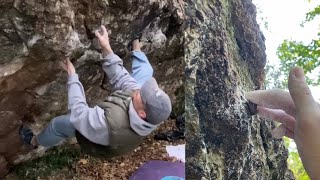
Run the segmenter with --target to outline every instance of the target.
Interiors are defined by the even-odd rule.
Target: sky
[[[319,4],[319,0],[311,0],[310,2],[307,0],[253,0],[253,2],[257,8],[257,20],[264,35],[266,39],[266,51],[268,63],[278,67],[280,61],[276,55],[277,47],[286,39],[292,40],[301,41],[307,44],[311,42],[312,39],[317,39],[317,32],[319,32],[319,26],[320,18],[318,17],[312,21],[307,23],[302,28],[300,25],[305,19],[306,13],[315,8]],[[320,101],[320,86],[316,87],[311,87],[312,94],[317,101]],[[267,28],[265,27],[265,23],[267,24]]]

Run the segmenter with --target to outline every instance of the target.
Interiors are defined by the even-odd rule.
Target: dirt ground
[[[96,180],[112,180],[116,179],[123,180],[128,179],[133,173],[136,170],[145,162],[149,160],[153,160],[178,161],[176,158],[169,157],[165,149],[165,145],[172,145],[185,144],[185,140],[182,139],[172,142],[157,140],[154,139],[154,135],[160,132],[165,132],[176,129],[175,124],[175,120],[168,120],[159,127],[155,132],[148,136],[144,143],[142,144],[136,149],[131,153],[121,157],[115,158],[108,160],[99,159],[80,153],[71,164],[71,166],[66,166],[52,172],[48,175],[45,176],[41,175],[31,178],[33,179],[41,180],[44,179],[57,180],[55,179],[63,180],[67,179]],[[25,178],[30,171],[23,171],[24,174],[18,174],[16,169],[9,174],[6,178],[6,180],[27,179],[31,179],[29,178]],[[75,145],[76,147],[79,145]]]

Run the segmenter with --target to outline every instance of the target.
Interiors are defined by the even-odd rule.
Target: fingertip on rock
[[[247,108],[249,115],[251,115],[252,116],[257,114],[258,113],[257,108],[257,104],[251,102],[251,101],[247,101],[249,102],[246,102]]]
[[[250,100],[252,97],[253,91],[248,91],[250,92],[246,92],[244,95],[247,100]]]

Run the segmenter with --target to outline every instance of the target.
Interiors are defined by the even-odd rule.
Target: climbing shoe
[[[128,46],[128,50],[131,51],[133,50],[133,45],[132,45],[134,40],[138,39],[139,41],[140,42],[141,42],[142,34],[142,32],[140,32],[135,34],[134,34],[131,41],[129,42]]]
[[[31,143],[31,141],[34,135],[30,128],[29,128],[25,126],[21,125],[19,129],[19,134],[22,142],[26,145],[32,146],[35,150],[38,147],[33,145]]]

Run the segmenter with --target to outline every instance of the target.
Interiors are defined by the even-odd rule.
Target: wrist
[[[113,51],[113,50],[108,48],[104,48],[102,51],[102,54],[104,57],[114,52]]]
[[[69,72],[68,70],[68,75],[71,76],[77,73],[73,72]]]
[[[78,74],[74,73],[76,74],[72,74],[68,76],[68,84],[79,81],[79,79]]]

